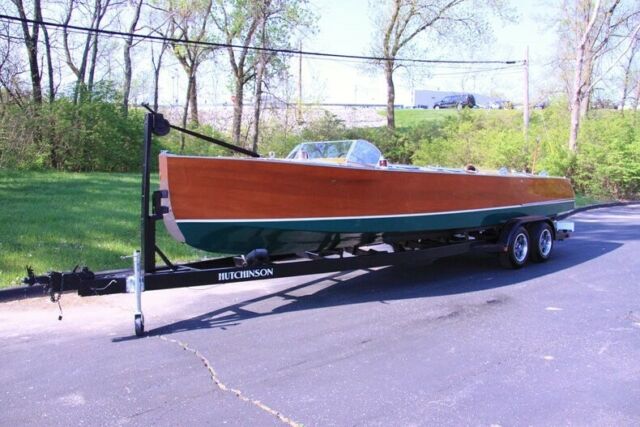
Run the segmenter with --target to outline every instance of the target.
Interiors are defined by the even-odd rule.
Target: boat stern
[[[159,156],[159,170],[160,182],[159,191],[166,191],[166,197],[161,198],[161,206],[166,207],[165,212],[163,215],[163,221],[168,232],[174,239],[182,243],[185,243],[185,238],[178,226],[171,205],[171,194],[169,186],[169,182],[167,162],[170,154],[162,151]]]

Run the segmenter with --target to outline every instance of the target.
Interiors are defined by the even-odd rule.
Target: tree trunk
[[[189,100],[191,112],[191,124],[199,127],[199,118],[197,96],[197,67],[193,67],[192,71],[192,75],[190,77],[190,86],[191,90],[189,93]]]
[[[154,111],[158,111],[159,87],[159,79],[162,63],[162,59],[168,45],[169,44],[163,43],[161,50],[156,63],[153,57],[153,51],[152,54],[152,61],[154,68],[154,99],[153,103],[154,107]]]
[[[244,77],[243,73],[238,73],[235,77],[235,89],[233,101],[233,109],[232,132],[232,136],[234,144],[240,144],[241,134],[241,127],[243,104]]]
[[[159,81],[160,69],[161,63],[159,62],[158,66],[154,71],[154,94],[153,99],[154,111],[157,111],[159,106],[158,104],[159,96]]]
[[[96,32],[93,37],[91,56],[91,60],[89,64],[89,73],[87,81],[87,90],[90,95],[93,90],[94,80],[96,64],[97,64],[98,42],[98,35]],[[100,27],[97,23],[96,28]]]
[[[590,72],[593,58],[591,50],[593,47],[593,42],[591,34],[592,29],[595,23],[600,6],[600,0],[596,0],[596,2],[592,9],[592,13],[586,26],[576,50],[577,52],[574,73],[574,78],[570,103],[571,117],[569,141],[569,148],[574,154],[577,150],[577,144],[582,108],[583,97],[589,93],[584,94],[584,89],[589,86],[584,86],[584,80],[591,82],[591,75],[585,75],[585,73]],[[585,113],[588,106],[587,103],[585,107]],[[589,68],[585,67],[586,62]],[[592,7],[589,1],[589,7]]]
[[[190,77],[188,80],[187,93],[184,106],[182,120],[182,127],[185,128],[187,127],[187,120],[190,101],[191,97],[191,92],[192,88],[191,86],[193,81]],[[185,138],[184,133],[181,132],[181,140],[180,153],[183,153],[185,144]]]
[[[393,79],[393,71],[394,65],[393,60],[387,60],[385,63],[384,69],[387,87],[387,106],[386,110],[387,116],[387,128],[391,130],[395,130],[395,112],[394,108],[395,98],[395,89]]]
[[[575,66],[572,93],[570,104],[571,120],[570,124],[569,149],[573,152],[577,152],[577,141],[580,123],[581,114],[583,82],[583,74],[585,51],[586,48],[584,42],[579,48]]]
[[[92,37],[91,33],[87,34],[79,67],[74,64],[69,43],[69,33],[67,27],[71,20],[72,14],[76,7],[75,0],[69,0],[67,13],[63,22],[63,43],[66,63],[76,77],[76,81],[73,93],[73,102],[75,106],[78,103],[80,94],[83,88],[87,61]],[[97,18],[95,10],[92,17],[91,28],[93,26]]]
[[[55,89],[53,72],[53,68],[51,52],[51,47],[48,32],[46,26],[42,26],[45,44],[45,50],[47,63],[48,83],[49,88],[48,89],[49,93],[48,95],[49,103],[53,103],[55,99]]]
[[[22,20],[22,25],[23,35],[28,56],[30,75],[32,86],[32,96],[35,104],[40,105],[42,101],[41,76],[38,61],[38,52],[39,24],[34,24],[30,33],[28,24],[26,21],[27,17],[22,0],[13,0],[14,3],[18,10],[19,15]],[[40,0],[34,0],[34,18],[37,22],[42,20],[41,7]]]
[[[625,67],[625,72],[623,84],[623,91],[621,100],[620,105],[621,114],[624,115],[624,109],[629,92],[629,88],[631,77],[631,70],[636,52],[639,45],[637,38],[634,42],[628,61]]]
[[[633,105],[634,125],[638,114],[638,108],[640,104],[640,76],[639,76],[636,84],[635,93],[634,105]]]
[[[124,117],[128,116],[129,99],[130,93],[132,74],[132,67],[130,53],[132,43],[132,39],[130,38],[125,42],[124,49],[124,71],[123,94],[123,102],[122,106]]]
[[[585,51],[585,61],[584,70],[582,74],[583,80],[581,83],[583,88],[588,88],[582,90],[580,102],[580,119],[586,117],[590,109],[590,105],[592,90],[590,89],[592,81],[593,71],[593,58],[591,53],[587,54]]]
[[[125,68],[124,73],[123,96],[123,112],[126,117],[128,114],[129,100],[132,76],[132,67],[130,54],[133,43],[133,37],[140,15],[142,0],[138,0],[135,6],[134,16],[129,29],[130,34],[125,41],[124,50],[124,62]]]
[[[152,61],[154,69],[154,98],[153,103],[154,107],[154,111],[158,111],[159,87],[159,79],[162,63],[162,59],[168,45],[167,43],[163,43],[163,44],[156,63],[153,57],[153,50],[152,53]]]
[[[259,128],[261,109],[262,85],[265,67],[264,54],[262,53],[259,61],[256,73],[255,86],[254,117],[252,129],[252,150],[256,153],[258,148],[259,132]]]
[[[95,69],[97,64],[98,48],[98,34],[96,31],[93,36],[92,50],[87,87],[89,93],[93,92],[93,88],[95,77]],[[95,22],[94,29],[99,30],[101,22],[104,17],[109,6],[111,0],[105,0],[103,5],[102,0],[95,0]]]

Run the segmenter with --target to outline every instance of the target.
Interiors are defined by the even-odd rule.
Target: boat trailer
[[[156,244],[156,221],[161,220],[168,209],[160,203],[168,195],[162,190],[150,192],[151,149],[152,135],[163,136],[173,129],[252,157],[260,157],[256,153],[211,137],[172,125],[160,114],[145,106],[149,111],[145,116],[141,199],[141,248],[132,255],[133,268],[93,273],[88,267],[76,268],[69,272],[52,272],[37,276],[29,266],[23,283],[30,286],[41,285],[53,302],[59,302],[63,292],[77,291],[80,296],[88,296],[121,293],[135,293],[134,327],[136,336],[143,336],[145,328],[144,317],[142,310],[142,293],[146,291],[298,276],[402,264],[424,264],[439,258],[460,255],[474,250],[507,254],[514,250],[518,229],[535,224],[547,224],[554,240],[564,240],[573,230],[573,223],[565,221],[554,221],[544,216],[532,216],[513,218],[503,225],[495,239],[478,238],[484,230],[460,230],[453,232],[445,239],[430,240],[409,248],[398,245],[385,245],[357,247],[323,253],[306,252],[302,254],[270,256],[265,249],[257,249],[245,255],[224,257],[179,264],[173,264]],[[162,259],[165,265],[156,265],[156,254]]]

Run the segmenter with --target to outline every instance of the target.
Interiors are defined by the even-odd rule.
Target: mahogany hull
[[[163,153],[160,157],[161,188],[168,190],[169,197],[164,202],[171,211],[163,217],[168,230],[177,239],[204,250],[225,253],[245,253],[256,248],[267,248],[272,254],[323,250],[376,242],[397,237],[417,238],[436,231],[488,227],[498,224],[516,216],[533,215],[553,216],[573,208],[575,195],[567,179],[511,175],[488,175],[418,170],[372,169],[267,159],[244,159],[177,156]]]

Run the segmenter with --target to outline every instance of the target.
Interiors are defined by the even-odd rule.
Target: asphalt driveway
[[[70,294],[63,297],[64,320],[57,321],[58,307],[42,298],[0,304],[0,425],[267,425],[290,424],[319,425],[640,425],[640,205],[592,210],[575,215],[576,234],[558,245],[549,263],[530,265],[519,271],[503,270],[491,255],[474,255],[445,259],[426,266],[399,267],[144,293],[143,300],[148,335],[138,340],[133,336],[133,294],[82,298]]]

